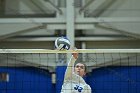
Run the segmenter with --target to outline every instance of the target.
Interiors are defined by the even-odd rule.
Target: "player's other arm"
[[[68,63],[67,68],[65,74],[64,80],[67,80],[72,79],[72,75],[74,72],[74,67],[75,61],[76,61],[78,57],[78,53],[73,53],[71,57],[69,62]]]

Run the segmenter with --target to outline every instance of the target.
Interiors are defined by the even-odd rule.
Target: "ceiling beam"
[[[101,36],[103,37],[99,36],[101,37],[97,36],[99,37],[95,37],[91,36],[93,37],[75,37],[75,41],[112,41],[125,40],[130,40],[129,38],[125,37],[111,37]],[[19,42],[24,41],[37,41],[35,42],[40,41],[56,41],[54,40],[58,37],[13,37],[15,38],[11,38],[4,40],[7,41],[21,41]],[[132,40],[134,39],[130,39]]]
[[[97,27],[101,27],[99,28],[107,29],[107,31],[116,32],[117,32],[125,36],[130,37],[134,39],[140,39],[140,34],[137,33],[137,34],[123,30],[117,28],[110,25],[106,26],[108,25],[103,25],[99,24],[95,26]]]
[[[93,1],[95,1],[95,0],[91,0],[87,2],[84,6],[79,9],[79,10],[80,15],[82,11],[83,13],[87,7],[92,4]]]
[[[49,0],[43,0],[51,4],[55,9],[56,10],[60,13],[58,14],[63,14],[62,10],[52,2]]]
[[[6,34],[4,35],[0,35],[0,41],[2,41],[8,38],[19,35],[20,34],[33,31],[44,28],[46,26],[43,25],[41,26],[39,26],[26,29],[18,31],[11,33]]]
[[[93,9],[92,7],[91,12],[87,13],[86,16],[90,16],[99,17],[103,12],[107,10],[107,8],[111,6],[111,5],[117,1],[119,0],[96,0],[93,5]]]
[[[123,23],[128,22],[140,22],[140,17],[100,17],[96,18],[76,18],[75,21],[76,25],[78,23],[85,23],[89,24],[87,23],[93,23],[91,24],[96,23],[100,23],[115,22],[125,22]],[[57,23],[61,23],[59,24],[63,23],[66,23],[66,19],[64,18],[0,18],[0,23],[31,23],[35,24],[42,23],[47,23],[45,24],[49,23],[53,23],[51,24]]]

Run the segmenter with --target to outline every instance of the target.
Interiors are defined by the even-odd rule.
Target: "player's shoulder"
[[[91,88],[87,83],[84,88],[86,92],[87,93],[91,93]]]
[[[88,88],[91,89],[90,85],[87,84]]]
[[[90,85],[86,84],[85,87],[86,89],[91,90],[91,89]]]

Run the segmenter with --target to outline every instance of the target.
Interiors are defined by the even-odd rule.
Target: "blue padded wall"
[[[87,78],[88,81],[87,82],[91,85],[93,92],[94,93],[140,93],[140,67],[138,66],[133,66],[127,67],[128,66],[124,67],[106,67],[93,70],[92,73],[89,74]]]
[[[17,68],[7,67],[9,68],[4,67],[0,67],[0,72],[5,72],[9,74],[9,82],[0,82],[0,93],[53,93],[53,91],[51,81],[51,74],[50,76],[49,72],[39,69],[30,67],[21,67]]]
[[[66,70],[66,66],[58,66],[56,69],[56,77],[57,75],[56,82],[56,93],[60,93],[63,82],[64,78],[65,70]]]
[[[56,81],[56,85],[52,85],[51,80],[51,76],[49,72],[40,69],[29,67],[16,68],[8,67],[9,68],[4,67],[0,67],[0,72],[4,72],[9,73],[10,78],[9,81],[10,82],[0,82],[0,93],[60,93],[61,87],[63,82],[66,66],[60,66],[56,68],[56,74],[57,76]],[[90,73],[88,73],[86,79],[85,77],[86,82],[90,85],[92,89],[92,93],[140,93],[140,67],[138,66],[133,66],[129,67],[125,66],[127,67],[109,67],[99,68],[94,70]]]

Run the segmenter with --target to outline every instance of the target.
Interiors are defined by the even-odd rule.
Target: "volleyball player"
[[[61,93],[91,93],[91,87],[85,82],[83,78],[86,74],[86,65],[81,63],[76,63],[78,64],[74,65],[76,60],[77,60],[78,56],[78,53],[73,53],[67,66],[67,69],[66,70],[64,79],[61,91]]]

